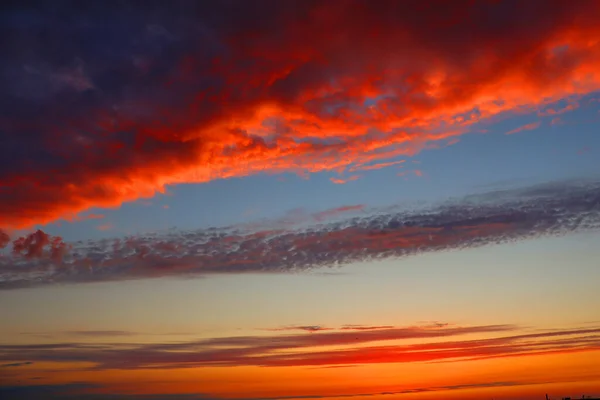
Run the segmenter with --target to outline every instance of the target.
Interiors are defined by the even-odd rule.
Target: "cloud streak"
[[[449,327],[380,327],[370,330],[315,330],[298,328],[306,332],[295,334],[279,334],[271,336],[247,336],[210,338],[195,341],[145,344],[123,343],[71,343],[0,345],[0,360],[13,363],[34,362],[89,362],[94,364],[93,369],[142,369],[189,368],[207,366],[263,366],[267,367],[353,365],[380,363],[449,362],[504,357],[518,357],[600,350],[600,328],[557,330],[516,334],[520,327],[512,325],[489,325],[485,326]],[[413,339],[420,339],[419,343],[405,343]],[[479,335],[475,340],[472,335]]]
[[[430,2],[298,1],[286,2],[262,0],[256,3],[174,1],[172,6],[126,1],[102,9],[74,7],[69,1],[56,4],[37,2],[7,6],[2,15],[0,52],[2,89],[0,98],[0,220],[4,229],[29,227],[71,216],[93,207],[116,207],[127,201],[150,197],[170,184],[195,183],[262,173],[337,171],[363,165],[374,165],[419,152],[432,143],[446,141],[469,131],[471,125],[511,111],[531,108],[532,112],[571,96],[588,94],[600,89],[600,29],[597,23],[600,7],[597,1],[553,1],[551,7],[544,1],[510,2],[484,1]]]
[[[521,126],[505,133],[508,135],[510,135],[524,131],[534,130],[539,128],[541,124],[541,122],[534,122],[536,123],[532,123]]]
[[[0,288],[4,289],[66,283],[96,282],[174,276],[193,276],[214,274],[271,273],[294,272],[345,265],[353,262],[411,256],[423,253],[469,248],[548,235],[561,235],[580,230],[595,230],[600,228],[600,180],[573,180],[469,196],[463,199],[414,210],[372,212],[327,223],[316,222],[296,229],[273,228],[259,229],[246,226],[190,231],[175,231],[113,239],[93,240],[68,243],[39,231],[13,242],[13,254],[0,259]]]
[[[33,362],[28,361],[26,362],[21,362],[4,364],[0,364],[0,368],[9,368],[25,366],[33,364]]]

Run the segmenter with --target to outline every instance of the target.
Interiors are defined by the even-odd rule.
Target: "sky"
[[[108,400],[189,399],[205,400],[380,399],[538,399],[600,395],[600,247],[600,2],[589,0],[361,1],[225,0],[216,2],[64,1],[5,2],[0,9],[0,399]]]

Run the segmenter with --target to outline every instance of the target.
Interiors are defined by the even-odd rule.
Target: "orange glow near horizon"
[[[331,368],[289,367],[245,367],[225,368],[213,367],[147,370],[107,370],[103,371],[85,370],[90,364],[66,364],[41,363],[37,366],[25,366],[17,376],[25,380],[30,376],[37,376],[40,384],[57,385],[72,382],[85,382],[102,386],[85,390],[81,393],[189,394],[200,393],[209,393],[220,398],[279,398],[311,396],[326,399],[352,396],[370,398],[432,399],[442,397],[452,399],[474,399],[490,396],[500,399],[507,398],[537,399],[545,393],[577,393],[583,389],[589,392],[597,388],[600,381],[600,374],[597,369],[600,350],[579,352],[576,358],[568,354],[561,354],[520,357],[509,360],[488,360],[447,364],[412,363],[408,364],[376,364]]]
[[[37,384],[58,385],[84,381],[93,387],[80,389],[81,393],[187,394],[208,393],[219,398],[298,398],[315,396],[319,398],[368,397],[388,397],[429,399],[441,395],[449,399],[479,398],[493,393],[494,398],[509,398],[517,394],[522,398],[535,399],[544,390],[566,393],[582,388],[591,388],[600,381],[600,346],[589,343],[596,329],[566,330],[566,337],[558,330],[507,333],[501,336],[524,337],[526,347],[534,345],[538,334],[550,338],[540,342],[541,348],[533,353],[523,349],[512,355],[514,343],[503,345],[488,334],[469,334],[464,340],[477,345],[490,341],[491,347],[482,347],[482,354],[495,350],[496,346],[507,346],[507,357],[467,360],[420,360],[419,356],[411,356],[411,350],[397,362],[365,358],[348,364],[333,360],[322,365],[272,366],[245,366],[241,358],[238,366],[224,366],[172,367],[169,362],[151,368],[109,367],[98,368],[94,363],[62,362],[36,362],[11,370],[13,379],[26,381],[36,376]],[[328,342],[352,335],[387,338],[387,332],[404,335],[403,331],[391,330],[385,327],[369,329],[346,333],[327,330],[297,334],[281,334],[271,337],[272,341],[257,341],[269,345],[287,341]],[[305,347],[289,352],[282,349],[284,357],[305,357],[312,352],[316,354],[364,350],[370,353],[387,341],[355,346]],[[430,345],[423,344],[423,340],[409,340],[407,345],[436,353],[442,351],[435,348],[461,348],[461,342],[451,339],[433,338]],[[440,327],[405,331],[425,334],[452,328]],[[226,361],[215,353],[214,362]],[[392,340],[388,345],[391,352],[395,351]],[[556,343],[555,336],[566,338]],[[73,352],[83,351],[84,347],[77,347]],[[250,338],[238,337],[242,342]]]

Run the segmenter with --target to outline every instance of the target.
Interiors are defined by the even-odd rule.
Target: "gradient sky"
[[[600,3],[596,1],[353,1],[227,1],[211,2],[71,1],[7,2],[0,10],[0,399],[362,399],[537,399],[600,394],[600,247]]]

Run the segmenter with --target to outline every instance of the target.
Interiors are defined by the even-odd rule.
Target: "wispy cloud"
[[[308,366],[349,365],[383,363],[448,362],[503,357],[519,357],[600,350],[600,328],[594,327],[582,329],[537,331],[533,333],[517,333],[520,327],[512,325],[489,325],[485,326],[449,327],[398,327],[357,330],[324,330],[299,327],[305,333],[295,334],[279,334],[275,336],[249,336],[209,338],[195,341],[145,344],[119,343],[99,343],[89,344],[76,342],[49,344],[0,345],[0,359],[13,363],[30,362],[89,362],[95,364],[94,369],[159,369],[211,366]],[[421,339],[416,344],[410,339]],[[471,336],[484,334],[485,338]]]
[[[172,7],[165,3],[123,2],[109,6],[101,15],[90,9],[69,7],[67,3],[13,5],[3,13],[5,45],[0,48],[0,74],[5,85],[0,94],[1,141],[0,146],[0,219],[4,229],[21,229],[75,215],[91,208],[115,207],[127,202],[151,197],[171,184],[196,183],[268,172],[306,174],[352,168],[371,169],[429,148],[470,131],[472,125],[509,112],[550,108],[560,113],[554,104],[575,95],[590,94],[600,89],[597,15],[600,5],[593,1],[559,2],[545,8],[531,2],[457,2],[450,17],[445,7],[424,7],[419,2],[305,1],[290,7],[284,1],[264,0],[257,16],[253,2],[240,2],[233,11],[227,2],[201,2],[192,6]],[[44,32],[44,40],[32,40],[31,30]]]
[[[340,329],[345,330],[356,330],[358,331],[369,330],[390,329],[394,327],[389,325],[385,326],[374,326],[354,325],[345,325],[340,328]]]
[[[350,206],[343,206],[327,210],[313,214],[313,218],[317,221],[323,221],[329,219],[333,217],[337,217],[342,214],[346,214],[359,212],[365,210],[365,205],[352,205]]]
[[[530,238],[542,235],[559,235],[575,231],[600,228],[600,181],[573,180],[568,182],[547,184],[524,188],[486,193],[426,208],[389,212],[373,210],[367,214],[324,223],[315,222],[297,229],[255,229],[250,226],[190,231],[179,231],[126,237],[121,239],[68,243],[39,231],[13,241],[13,255],[0,258],[0,287],[5,289],[62,283],[94,282],[172,276],[190,276],[211,274],[265,272],[281,273],[344,265],[351,262],[408,256],[451,249],[461,249]]]
[[[571,103],[563,107],[558,109],[551,107],[547,108],[544,110],[538,113],[539,116],[555,116],[559,115],[576,110],[579,106],[580,105],[576,102],[571,102]]]
[[[518,133],[523,131],[534,130],[539,128],[541,124],[541,122],[534,122],[536,123],[532,123],[521,126],[505,133],[508,135]]]
[[[25,366],[33,364],[33,362],[27,361],[25,362],[21,362],[4,364],[0,364],[0,368],[9,368]]]
[[[105,224],[104,224],[97,226],[97,229],[101,231],[108,231],[114,228],[114,225],[111,223],[107,223]]]
[[[66,331],[62,333],[70,336],[74,336],[103,337],[127,336],[137,335],[133,332],[116,330],[87,330],[83,331]]]
[[[20,335],[40,337],[47,339],[59,340],[60,339],[67,339],[69,340],[87,338],[93,339],[100,338],[123,337],[130,337],[130,338],[142,336],[169,336],[174,335],[178,336],[187,335],[192,335],[192,333],[177,332],[173,333],[157,333],[155,332],[151,333],[145,332],[143,333],[131,331],[117,330],[72,330],[70,331],[53,331],[31,332],[21,332]]]
[[[360,177],[360,175],[353,175],[346,178],[336,178],[334,177],[330,178],[331,182],[332,182],[335,184],[344,184],[353,181],[358,180]]]
[[[319,332],[324,331],[333,330],[333,328],[328,328],[323,326],[317,325],[312,325],[308,326],[289,326],[277,328],[269,328],[265,330],[272,331],[297,331],[297,330],[309,332]]]
[[[392,166],[404,164],[406,160],[397,160],[399,161],[394,161],[381,163],[377,163],[369,165],[358,165],[354,167],[351,168],[350,171],[363,170],[373,170],[385,168]]]
[[[307,210],[303,208],[297,208],[290,210],[280,217],[276,218],[264,218],[240,225],[239,228],[248,231],[273,230],[287,230],[296,229],[300,227],[313,224],[316,222],[322,223],[336,220],[358,214],[364,214],[368,213],[367,206],[359,203],[354,205],[346,205],[311,213]]]

